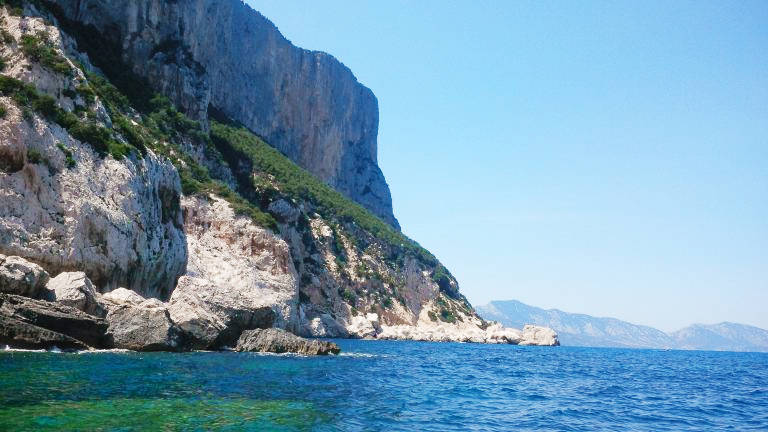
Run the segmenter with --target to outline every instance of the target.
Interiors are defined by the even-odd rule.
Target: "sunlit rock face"
[[[187,0],[171,1],[149,0],[63,0],[57,2],[68,17],[82,24],[92,25],[122,48],[125,62],[194,118],[206,121],[211,107],[248,127],[304,168],[395,227],[399,226],[392,212],[391,194],[377,163],[378,106],[374,93],[357,81],[348,68],[328,54],[300,49],[289,42],[270,21],[239,0]]]
[[[169,161],[150,152],[142,158],[131,157],[119,160],[97,156],[91,145],[74,139],[64,128],[48,118],[32,113],[28,115],[9,96],[1,96],[0,102],[7,110],[0,122],[0,253],[24,258],[44,268],[51,276],[70,271],[84,272],[99,291],[110,291],[122,286],[148,297],[167,299],[186,268],[187,250],[180,205],[181,186],[178,173]],[[31,83],[42,93],[52,97],[61,109],[73,110],[75,102],[66,91],[89,81],[70,59],[66,60],[72,68],[72,76],[56,73],[29,59],[15,43],[0,45],[0,57],[5,58],[9,66],[3,72],[4,76]],[[2,10],[0,26],[17,41],[25,34],[46,33],[57,53],[63,54],[71,41],[43,19],[11,16]],[[112,124],[105,108],[98,99],[92,106],[93,122],[105,126]]]

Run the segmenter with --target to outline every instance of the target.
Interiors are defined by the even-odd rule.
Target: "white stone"
[[[20,295],[28,297],[38,297],[49,279],[48,273],[40,266],[17,256],[10,256],[0,255],[0,292]]]
[[[102,317],[105,315],[105,310],[99,303],[97,297],[97,293],[92,283],[83,272],[64,272],[49,281],[46,287],[52,294],[53,300],[62,304],[73,307],[89,314]]]

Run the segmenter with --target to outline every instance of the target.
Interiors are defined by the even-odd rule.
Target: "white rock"
[[[531,325],[525,325],[522,331],[521,339],[519,345],[559,346],[556,332],[550,328]]]
[[[153,297],[167,298],[184,269],[187,257],[179,203],[180,179],[172,164],[150,152],[142,158],[125,158],[121,161],[96,155],[90,145],[75,140],[60,126],[35,114],[27,121],[16,104],[6,97],[0,97],[0,104],[7,108],[7,114],[0,121],[0,165],[8,165],[0,168],[0,253],[25,257],[38,263],[54,274],[75,269],[85,272],[94,283],[106,291],[123,286]],[[79,68],[73,68],[73,77],[55,73],[26,58],[16,44],[1,44],[0,56],[7,57],[5,75],[33,84],[40,91],[55,98],[63,109],[73,109],[71,98],[61,96],[64,90],[70,90],[85,78]],[[62,39],[55,27],[45,25],[42,19],[13,17],[0,8],[5,22],[0,25],[20,39],[22,22],[32,33],[47,30],[55,49],[61,50]],[[101,120],[108,123],[103,106],[97,100],[95,110]],[[40,160],[33,163],[27,156],[30,149],[40,154]],[[75,166],[68,166],[66,155],[60,146],[69,150]]]
[[[169,308],[172,319],[183,329],[193,335],[199,348],[206,348],[234,344],[243,330],[266,327],[290,328],[296,324],[297,280],[289,247],[281,238],[264,228],[255,225],[249,218],[236,216],[227,201],[214,197],[208,198],[185,197],[182,202],[184,213],[189,255],[186,275],[180,278],[170,300]]]
[[[102,299],[115,305],[130,305],[137,306],[144,302],[145,298],[133,291],[121,287],[102,295]]]
[[[48,273],[40,266],[17,256],[10,256],[0,255],[0,292],[20,295],[28,297],[38,297],[49,279]]]
[[[105,310],[99,303],[97,297],[97,293],[92,283],[87,277],[84,272],[64,272],[51,279],[46,286],[52,295],[52,300],[68,306],[73,307],[89,314],[102,317],[105,315]]]
[[[352,318],[346,328],[350,335],[359,338],[374,338],[381,331],[381,327],[379,323],[378,315],[374,313],[369,313],[365,315],[361,314],[353,317]]]

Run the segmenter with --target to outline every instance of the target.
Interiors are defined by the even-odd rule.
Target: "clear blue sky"
[[[392,191],[395,212],[404,232],[435,253],[457,277],[463,291],[474,305],[502,299],[518,299],[532,305],[618,318],[671,330],[696,322],[736,321],[768,328],[768,1],[549,2],[473,1],[317,1],[249,0],[250,4],[267,16],[297,46],[329,52],[349,67],[378,97],[380,109],[379,161]]]

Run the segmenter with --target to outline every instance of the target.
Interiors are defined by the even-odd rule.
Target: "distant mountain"
[[[751,351],[768,352],[768,331],[752,326],[725,322],[713,325],[696,324],[669,334],[657,329],[647,326],[638,325],[612,318],[603,318],[582,314],[564,312],[556,309],[547,310],[527,305],[514,299],[509,301],[494,301],[484,306],[479,306],[475,309],[484,319],[498,321],[507,326],[521,328],[526,324],[534,324],[553,328],[558,334],[561,345],[567,346],[618,347],[638,348],[714,350],[731,351]]]
[[[681,349],[708,350],[747,351],[753,351],[768,352],[768,331],[752,326],[728,322],[724,322],[719,324],[709,325],[695,324],[670,334],[675,341],[675,346]]]
[[[557,332],[561,345],[570,346],[617,347],[648,348],[671,348],[675,342],[669,335],[652,327],[636,325],[613,318],[599,318],[584,314],[577,314],[565,312],[555,309],[546,310],[528,305],[514,300],[508,301],[494,301],[484,306],[475,307],[477,311],[484,319],[498,321],[507,326],[521,328],[526,324],[533,324],[551,327]]]

